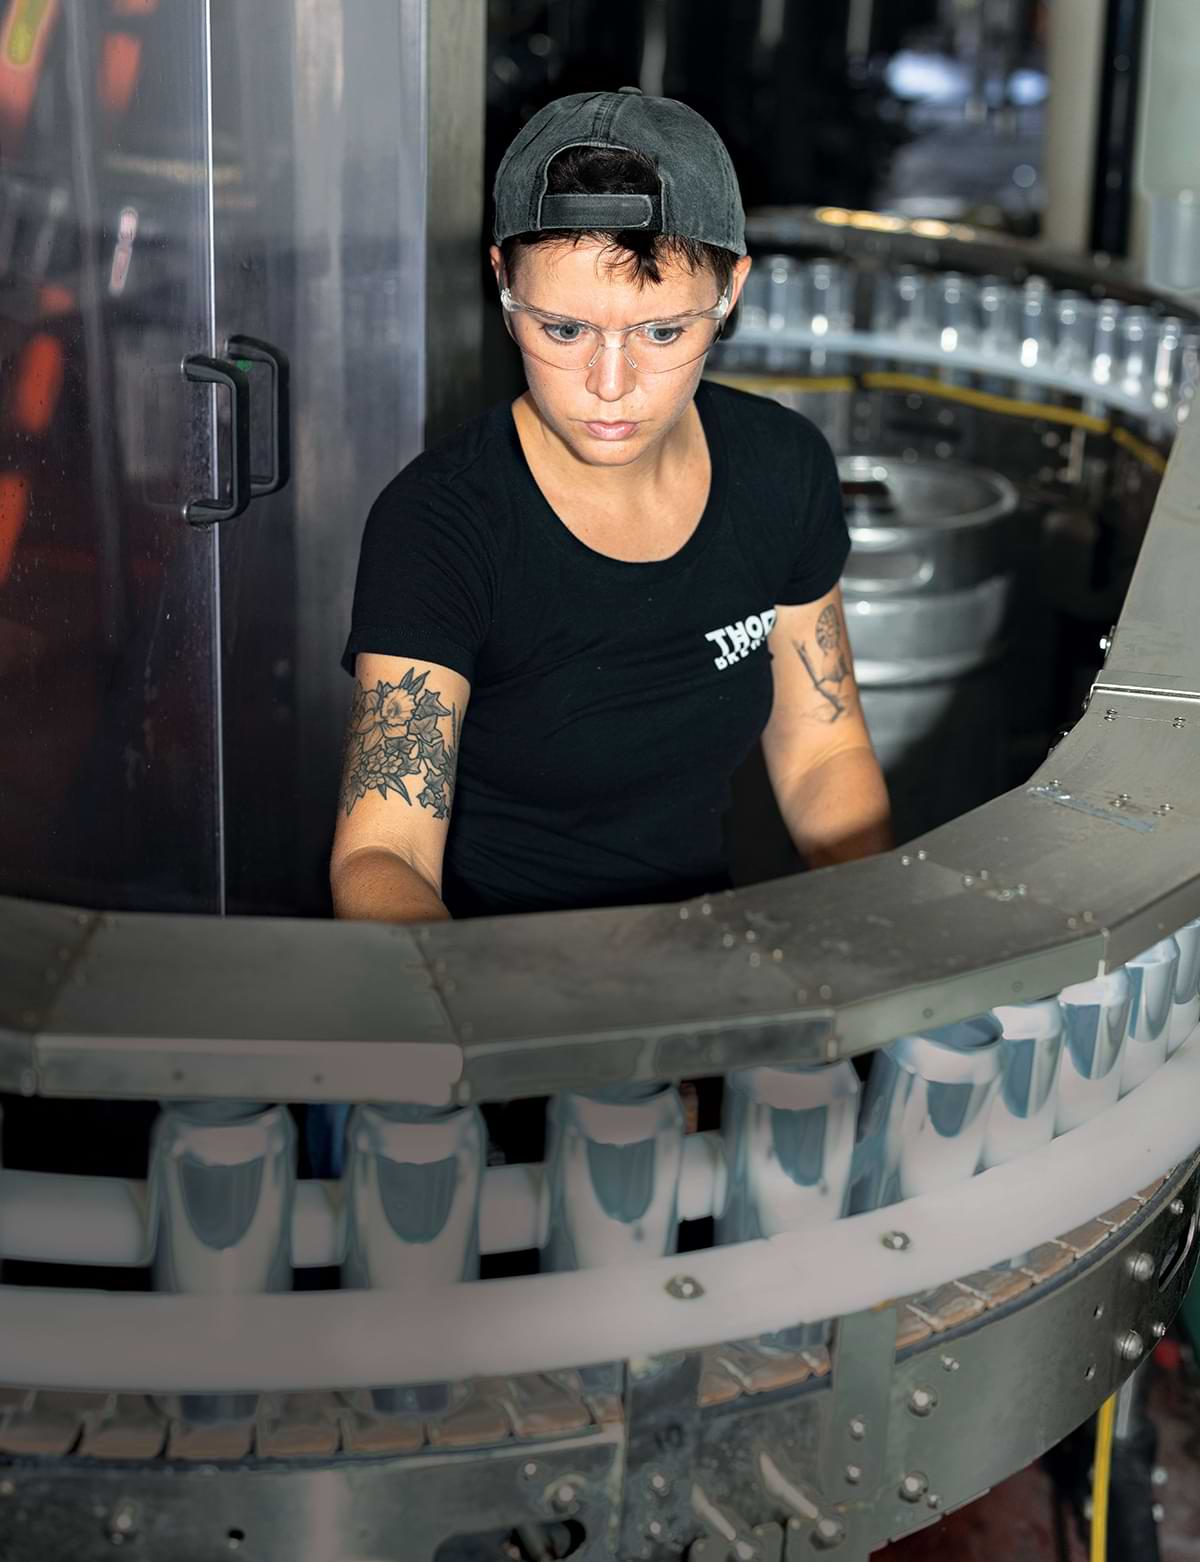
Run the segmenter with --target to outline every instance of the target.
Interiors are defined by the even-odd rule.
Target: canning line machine
[[[271,913],[282,882],[256,813],[255,766],[222,750],[312,736],[333,698],[282,652],[262,665],[288,697],[229,675],[286,628],[275,600],[257,629],[233,621],[271,577],[266,546],[350,473],[330,441],[357,428],[372,461],[435,426],[471,323],[404,345],[379,330],[431,311],[446,280],[436,243],[390,258],[385,240],[327,245],[336,181],[292,191],[286,288],[268,243],[281,227],[278,148],[251,63],[292,59],[290,109],[329,168],[375,172],[362,83],[415,58],[414,100],[463,67],[466,8],[296,6],[260,46],[230,25],[171,53],[167,71],[195,70],[205,106],[154,161],[121,140],[121,72],[98,75],[104,111],[47,199],[31,152],[0,227],[25,283],[4,323],[20,343],[59,331],[95,425],[71,429],[91,488],[105,612],[94,640],[71,639],[43,607],[20,623],[21,560],[80,574],[47,533],[36,486],[5,590],[0,690],[54,705],[98,648],[130,638],[106,720],[126,791],[94,831],[124,832],[131,870],[68,835],[54,768],[6,812],[21,879],[0,902],[0,1075],[9,1141],[26,1109],[159,1102],[145,1175],[66,1171],[67,1143],[0,1172],[0,1551],[14,1562],[69,1556],[382,1562],[555,1557],[781,1562],[824,1552],[856,1562],[983,1493],[1078,1426],[1127,1381],[1168,1327],[1194,1271],[1200,1202],[1199,859],[1200,636],[1191,599],[1200,531],[1196,310],[1122,275],[946,225],[843,210],[766,215],[750,226],[760,281],[712,371],[793,401],[825,426],[870,499],[894,466],[984,467],[1061,517],[1105,516],[1108,555],[1137,560],[1079,717],[1016,785],[879,858],[677,904],[402,928]],[[53,39],[33,31],[26,55],[78,96],[115,51],[81,7],[64,6]],[[168,433],[174,396],[187,411],[182,503],[232,465],[243,514],[171,511],[146,433]],[[371,221],[412,223],[455,251],[454,209],[434,198],[451,164],[426,118],[421,180],[371,207]],[[490,1165],[482,1107],[549,1097],[545,1161]],[[300,1177],[292,1106],[353,1105],[339,1178]],[[334,608],[348,544],[298,530],[284,559],[301,605]],[[206,293],[170,242],[188,224],[250,263]],[[937,591],[942,553],[860,574],[864,622],[895,584]],[[678,1084],[723,1080],[722,1127],[686,1134]],[[412,394],[391,425],[355,369],[396,377]],[[157,7],[116,7],[151,60]],[[80,721],[69,703],[64,732],[28,728],[65,765]],[[255,434],[255,375],[265,364],[267,399],[284,413]],[[161,855],[173,829],[192,843],[177,885]],[[198,313],[179,354],[163,338],[184,300]],[[44,478],[58,515],[70,520],[73,472]],[[234,38],[246,44],[238,73],[219,69]],[[234,483],[200,503],[238,508]],[[177,692],[171,727],[152,689]],[[238,80],[243,121],[221,97]],[[202,731],[190,716],[226,700]]]

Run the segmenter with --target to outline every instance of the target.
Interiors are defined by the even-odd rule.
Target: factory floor
[[[923,1532],[875,1553],[871,1562],[1045,1562],[1088,1562],[1087,1534],[1067,1515],[1057,1517],[1054,1486],[1039,1463],[1008,1479],[986,1495]],[[1160,1562],[1200,1562],[1200,1370],[1190,1345],[1170,1337],[1157,1348],[1149,1408],[1159,1438],[1158,1465],[1167,1478],[1154,1492],[1164,1511],[1159,1529]],[[1151,1562],[1142,1558],[1115,1557],[1110,1553],[1109,1562]]]

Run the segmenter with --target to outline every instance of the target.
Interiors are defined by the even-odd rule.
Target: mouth
[[[627,439],[637,432],[640,425],[637,421],[584,421],[583,427],[595,438],[611,441]]]

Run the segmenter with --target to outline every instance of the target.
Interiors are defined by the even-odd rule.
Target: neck
[[[528,390],[512,406],[526,455],[542,474],[557,482],[575,485],[582,479],[601,504],[621,505],[633,497],[668,480],[680,461],[692,459],[698,441],[703,441],[702,425],[693,401],[664,437],[655,441],[634,461],[617,467],[594,465],[583,461],[542,417]]]

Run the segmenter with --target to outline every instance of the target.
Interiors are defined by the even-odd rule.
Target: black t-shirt
[[[772,702],[771,654],[765,642],[778,606],[816,600],[837,584],[849,549],[836,466],[827,442],[810,421],[772,401],[703,381],[695,396],[713,468],[708,502],[692,535],[670,559],[627,563],[598,553],[570,533],[545,500],[526,462],[508,402],[493,408],[414,460],[388,485],[372,508],[364,533],[344,668],[353,673],[357,651],[443,664],[471,683],[444,865],[443,898],[453,917],[674,900],[728,885],[721,830],[733,773],[767,724]]]

